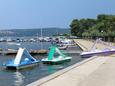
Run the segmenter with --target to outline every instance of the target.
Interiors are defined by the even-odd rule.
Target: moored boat
[[[72,58],[72,57],[67,56],[62,53],[56,46],[57,45],[53,45],[51,48],[47,58],[42,59],[41,61],[46,64],[57,64],[70,61]],[[55,51],[60,55],[56,57],[54,55]]]
[[[39,62],[39,61],[32,57],[29,53],[25,48],[19,48],[18,52],[15,59],[13,60],[11,60],[5,63],[4,65],[6,68],[7,69],[16,69],[16,70],[29,67],[34,66]]]
[[[106,51],[96,50],[97,51],[84,52],[80,54],[82,58],[83,56],[85,58],[90,57],[96,55],[102,55],[104,56],[108,55],[115,54],[115,50],[110,50]]]
[[[93,46],[92,47],[90,51],[85,51],[80,54],[82,56],[80,57],[86,58],[91,57],[95,55],[101,55],[105,56],[113,54],[115,54],[115,49],[111,48],[106,48],[102,50],[96,49],[96,45],[97,43],[101,43],[105,44],[101,39],[97,39]],[[107,44],[105,45],[111,47],[113,47]]]

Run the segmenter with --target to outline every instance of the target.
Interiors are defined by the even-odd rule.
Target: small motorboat
[[[16,69],[16,70],[24,68],[31,67],[37,65],[37,64],[39,61],[32,57],[29,53],[25,48],[19,48],[18,52],[15,59],[13,60],[11,60],[5,63],[4,65],[6,68],[7,69]]]
[[[49,52],[48,57],[41,60],[44,64],[57,64],[70,61],[72,58],[73,57],[69,57],[65,55],[60,51],[56,45],[52,45]],[[55,51],[60,55],[56,57],[54,56],[55,52]]]
[[[101,39],[97,39],[93,46],[92,47],[90,51],[85,51],[80,54],[82,56],[80,57],[86,58],[91,57],[95,55],[101,55],[105,56],[113,54],[115,54],[115,49],[113,48],[112,49],[106,48],[102,50],[96,49],[96,45],[97,43],[101,43],[106,44],[104,43],[103,42]],[[113,47],[112,46],[108,45],[109,47]],[[107,46],[107,44],[105,45]]]
[[[69,47],[66,45],[60,44],[56,44],[58,48],[58,49],[63,50],[65,50]],[[50,46],[49,50],[51,48]]]
[[[66,46],[59,46],[58,48],[61,50],[66,50],[68,46],[64,45]]]
[[[73,40],[67,39],[65,39],[61,41],[61,44],[68,46],[74,46],[75,44]]]
[[[61,50],[65,50],[69,47],[66,45],[61,44],[57,46],[59,47],[58,48]]]

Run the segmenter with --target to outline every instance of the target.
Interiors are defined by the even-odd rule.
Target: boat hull
[[[6,64],[6,69],[14,70],[18,70],[27,68],[36,66],[37,64],[38,66],[38,62],[34,62],[30,64],[25,64],[17,66],[13,65]]]
[[[71,61],[71,58],[67,58],[69,59],[57,60],[51,60],[45,59],[41,61],[45,64],[49,64],[54,65],[63,63]]]
[[[112,51],[106,51],[98,52],[90,53],[90,52],[85,54],[81,54],[81,57],[86,58],[91,57],[95,55],[107,56],[113,54],[115,54],[115,50],[110,50]]]

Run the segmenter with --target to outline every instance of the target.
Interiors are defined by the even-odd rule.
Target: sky
[[[110,14],[115,15],[115,0],[0,0],[0,29],[19,29],[36,28],[54,27],[67,28],[68,28],[72,20],[78,18],[76,19],[87,18],[97,18],[95,17],[99,14]]]

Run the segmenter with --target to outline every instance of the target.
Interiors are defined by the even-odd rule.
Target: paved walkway
[[[75,86],[115,86],[115,57],[113,58],[106,59],[108,60],[101,65],[100,66],[100,67],[91,74],[80,83],[77,85]]]
[[[36,82],[29,85],[27,86],[115,86],[115,57],[114,55],[112,56],[105,56],[107,57],[101,56],[99,58],[99,56],[93,59],[94,60],[89,60],[89,61],[84,63],[79,66],[77,66],[62,74],[53,78],[48,81],[41,84],[39,84],[39,81]],[[84,48],[82,49],[85,50],[86,50],[91,48],[92,42],[87,41],[83,40],[74,40],[80,43],[78,44],[83,47],[86,47]],[[97,45],[98,48],[103,49],[104,47],[104,45],[100,44]]]
[[[87,51],[91,49],[94,43],[93,41],[84,40],[80,39],[75,39],[74,41],[84,50],[82,51]],[[96,43],[96,48],[102,50],[105,48],[110,48],[110,47],[99,43],[97,45]]]
[[[99,58],[95,58],[95,59],[84,64],[69,71],[65,73],[64,74],[57,77],[39,86],[80,86],[78,85],[85,86],[95,86],[93,84],[98,83],[96,82],[94,83],[90,85],[83,84],[83,85],[80,83],[84,83],[85,79],[86,80],[88,81],[85,83],[88,83],[89,82],[90,84],[90,80],[89,80],[86,79],[88,79],[90,75],[92,75],[94,71],[98,71],[97,70],[100,66],[101,65],[105,63],[107,59],[108,61],[109,58],[108,57],[104,58],[106,57],[103,57]],[[103,85],[99,85],[97,86],[101,86]]]

